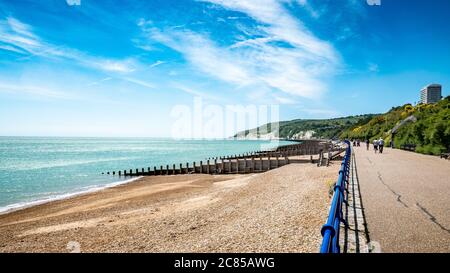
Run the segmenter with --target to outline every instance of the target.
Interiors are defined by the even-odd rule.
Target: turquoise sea
[[[8,210],[30,205],[67,197],[79,193],[91,191],[127,182],[125,177],[102,175],[102,172],[170,165],[203,160],[210,157],[216,157],[237,154],[271,148],[289,143],[252,140],[183,140],[144,138],[70,138],[48,137],[0,137],[0,213]]]

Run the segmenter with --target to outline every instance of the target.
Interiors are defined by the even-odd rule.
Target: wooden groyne
[[[297,144],[286,145],[280,146],[273,150],[259,151],[255,151],[247,153],[206,159],[198,162],[189,162],[177,164],[165,165],[108,172],[106,174],[110,175],[129,176],[143,176],[166,175],[170,175],[191,174],[195,173],[202,174],[243,174],[264,172],[273,169],[286,165],[292,162],[303,162],[318,163],[321,167],[324,163],[324,151],[331,152],[332,148],[330,142],[308,140]],[[310,159],[298,159],[292,160],[288,157],[302,156],[303,155],[310,155]],[[313,155],[319,155],[317,159],[313,159]],[[332,157],[328,156],[328,161]]]

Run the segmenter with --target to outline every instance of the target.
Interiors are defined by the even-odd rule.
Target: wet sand
[[[78,249],[82,252],[317,252],[321,241],[320,229],[326,219],[330,200],[328,194],[330,184],[336,179],[339,163],[335,163],[328,167],[319,168],[314,164],[291,164],[262,174],[232,175],[203,175],[199,174],[168,176],[145,177],[137,181],[100,191],[36,206],[2,215],[0,215],[0,252],[69,252]]]

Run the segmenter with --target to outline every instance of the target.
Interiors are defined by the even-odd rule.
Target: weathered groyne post
[[[247,169],[248,171],[247,166],[247,157],[244,157],[244,173],[247,173]]]

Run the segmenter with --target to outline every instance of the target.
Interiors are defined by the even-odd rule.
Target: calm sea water
[[[182,140],[139,138],[55,138],[33,137],[0,137],[0,212],[15,208],[65,197],[78,193],[90,191],[126,182],[124,177],[104,175],[100,174],[107,171],[142,168],[183,163],[204,160],[209,157],[215,157],[242,153],[274,147],[285,144],[286,142],[219,140]]]

